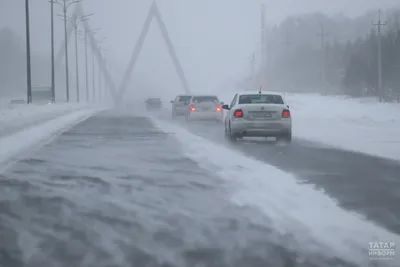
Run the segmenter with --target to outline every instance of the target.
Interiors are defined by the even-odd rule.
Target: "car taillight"
[[[238,109],[234,111],[234,117],[238,118],[243,117],[243,111],[240,109]]]
[[[189,107],[191,111],[195,111],[196,110],[194,106],[192,105]]]
[[[218,106],[216,109],[217,112],[218,110],[218,112],[222,110],[222,106]]]
[[[289,118],[290,116],[290,111],[286,109],[285,108],[282,112],[282,117],[285,118]]]

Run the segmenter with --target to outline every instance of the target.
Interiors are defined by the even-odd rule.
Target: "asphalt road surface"
[[[307,248],[307,244],[297,242],[293,236],[276,231],[268,218],[257,209],[247,206],[238,206],[230,201],[230,187],[216,176],[185,156],[174,136],[161,132],[146,118],[111,111],[98,114],[79,124],[33,154],[28,155],[3,174],[0,180],[0,266],[9,267],[32,266],[71,267],[101,266],[226,267],[266,267],[295,267],[356,266],[345,260]],[[318,147],[297,140],[291,145],[282,147],[269,144],[238,144],[234,147],[267,162],[293,172],[325,189],[328,193],[338,198],[343,206],[363,212],[394,232],[399,233],[399,182],[396,176],[400,170],[399,164],[355,154]],[[193,132],[216,142],[224,142],[220,125],[193,125],[184,126]],[[368,266],[385,266],[386,262],[376,262]],[[320,246],[316,239],[312,245]]]

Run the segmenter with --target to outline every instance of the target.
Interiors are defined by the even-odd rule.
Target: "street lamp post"
[[[88,14],[90,15],[76,16],[70,17],[69,19],[73,24],[75,36],[75,57],[76,77],[76,87],[77,101],[79,104],[80,100],[80,95],[79,76],[79,66],[78,47],[78,26],[79,22],[85,21],[88,20],[88,17],[94,15],[92,14]]]
[[[88,41],[89,43],[88,37],[88,33],[93,33],[93,34],[97,32],[98,30],[99,29],[91,30],[85,29],[84,33],[85,51],[85,76],[86,82],[86,102],[89,102],[89,82],[88,71]]]
[[[69,77],[68,56],[68,45],[67,24],[67,13],[68,9],[72,4],[76,4],[82,2],[82,0],[51,0],[52,3],[56,3],[60,5],[61,5],[63,11],[64,23],[64,37],[65,55],[65,59],[66,65],[65,69],[66,77],[66,101],[69,102]]]
[[[103,38],[99,40],[93,40],[92,47],[93,45],[92,53],[93,57],[92,58],[92,71],[93,79],[92,96],[92,101],[94,102],[96,101],[96,97],[95,80],[95,65],[96,53],[94,47],[95,45],[99,45],[106,39],[104,38]],[[100,66],[99,68],[99,76],[100,74]],[[100,57],[100,52],[99,54]],[[99,50],[100,51],[100,47]]]
[[[54,105],[55,101],[55,65],[54,46],[54,1],[50,1],[51,9],[51,82],[52,98],[52,102]]]
[[[28,104],[32,103],[32,92],[31,73],[31,62],[30,43],[30,33],[29,4],[29,0],[25,0],[25,6],[26,26],[26,44],[27,70],[27,102]]]

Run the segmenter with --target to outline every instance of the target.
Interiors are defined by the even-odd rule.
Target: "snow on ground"
[[[390,240],[396,243],[400,243],[400,236],[391,233],[354,213],[343,210],[330,198],[322,192],[315,189],[310,185],[298,184],[295,177],[276,168],[232,150],[224,146],[209,141],[191,133],[180,127],[154,118],[155,122],[163,131],[174,134],[181,144],[186,156],[197,162],[201,166],[214,172],[217,168],[218,175],[236,189],[232,196],[232,201],[238,205],[243,206],[249,205],[257,208],[262,212],[273,222],[275,229],[285,234],[294,234],[306,250],[322,250],[329,255],[335,254],[341,258],[345,258],[361,266],[366,266],[370,263],[367,252],[368,242]],[[322,242],[324,246],[312,246],[314,240]]]
[[[311,140],[348,150],[357,151],[364,153],[382,157],[400,160],[400,104],[385,103],[373,102],[369,100],[359,99],[353,99],[342,97],[312,95],[292,94],[287,94],[286,98],[293,112],[293,133],[295,137]]]
[[[90,108],[84,108],[86,109],[77,110],[70,112],[66,115],[60,116],[46,122],[40,124],[34,127],[26,128],[25,130],[19,131],[9,136],[0,138],[0,170],[6,168],[10,161],[17,159],[20,154],[25,152],[35,146],[39,146],[48,143],[58,134],[71,127],[80,121],[84,120],[98,111],[98,109]]]
[[[29,104],[31,105],[23,104],[7,105],[0,108],[0,136],[4,135],[27,126],[32,126],[45,121],[45,120],[54,118],[60,116],[64,115],[71,112],[83,109],[89,107],[88,105],[72,103],[68,104],[64,103],[62,104],[51,104],[47,105]]]
[[[304,139],[351,151],[356,151],[376,156],[398,160],[400,160],[400,104],[392,103],[380,103],[369,98],[361,99],[353,99],[342,96],[323,96],[316,94],[291,94],[287,93],[285,97],[292,111],[293,121],[293,136]],[[234,93],[229,93],[222,96],[222,101],[228,104],[232,100]]]

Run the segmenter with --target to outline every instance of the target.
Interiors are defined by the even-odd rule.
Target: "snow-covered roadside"
[[[396,160],[400,160],[400,104],[381,103],[369,101],[362,99],[352,99],[344,97],[324,96],[313,94],[287,94],[286,98],[293,112],[293,133],[295,137],[314,141],[347,150],[360,152],[372,155]]]
[[[3,106],[0,110],[0,137],[10,134],[23,129],[27,127],[30,127],[46,121],[78,110],[85,109],[92,106],[84,104],[74,104],[76,103],[67,104],[63,103],[63,104],[38,105],[34,104],[30,105],[23,104],[19,105],[13,105]]]
[[[9,136],[0,138],[0,171],[4,170],[12,161],[18,159],[21,153],[25,153],[29,149],[40,146],[49,142],[56,136],[69,128],[93,115],[101,109],[89,108],[79,110],[71,111],[65,115],[57,117],[33,127],[20,131]]]
[[[355,151],[367,154],[400,161],[400,104],[379,103],[370,99],[353,99],[342,96],[323,96],[316,94],[290,94],[288,93],[284,96],[292,111],[293,121],[293,133],[294,137],[308,140],[350,151]],[[233,98],[234,93],[226,93],[220,96],[222,101],[229,104]]]

